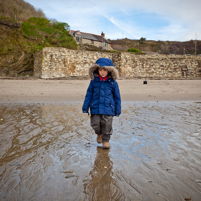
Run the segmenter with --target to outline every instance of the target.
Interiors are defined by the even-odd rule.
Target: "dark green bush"
[[[130,52],[137,53],[143,53],[141,51],[135,48],[131,48],[126,51]]]
[[[28,22],[30,22],[39,26],[48,26],[50,24],[50,20],[46,19],[47,18],[35,17],[31,17],[33,18],[29,18]]]
[[[37,29],[36,30],[37,27],[29,22],[26,21],[22,23],[22,30],[26,35],[31,36],[38,36]]]
[[[56,22],[58,21],[54,22],[53,21],[53,26],[56,30],[57,29],[64,31],[69,31],[70,27],[67,23],[61,22]]]

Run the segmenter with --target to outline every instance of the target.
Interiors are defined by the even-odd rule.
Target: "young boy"
[[[112,61],[107,58],[99,58],[92,67],[89,68],[89,75],[91,79],[85,98],[84,103],[82,109],[84,113],[88,113],[90,107],[91,119],[91,125],[97,135],[97,142],[103,144],[103,148],[110,148],[109,141],[113,131],[112,126],[113,116],[119,116],[121,113],[121,98],[119,89],[118,84],[116,80],[118,77],[118,72],[115,68]]]

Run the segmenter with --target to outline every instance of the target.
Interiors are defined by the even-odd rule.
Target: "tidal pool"
[[[113,127],[114,132],[111,138],[111,150],[102,150],[96,142],[96,136],[90,126],[89,116],[81,112],[82,102],[49,102],[23,103],[17,102],[9,103],[3,101],[0,105],[0,200],[16,201],[47,200],[69,201],[76,200],[110,200],[159,201],[163,200],[174,201],[189,199],[199,201],[201,197],[201,102],[122,102],[122,115],[114,118]]]

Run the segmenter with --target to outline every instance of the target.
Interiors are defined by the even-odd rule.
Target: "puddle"
[[[114,133],[111,138],[111,150],[102,150],[96,142],[96,136],[90,126],[89,116],[81,112],[82,102],[73,103],[69,102],[63,103],[49,102],[47,103],[0,103],[0,196],[2,200],[127,200],[184,200],[188,198],[199,201],[201,194],[201,171],[201,105],[195,102],[123,102],[122,107],[122,113],[119,118],[115,117],[113,125]]]

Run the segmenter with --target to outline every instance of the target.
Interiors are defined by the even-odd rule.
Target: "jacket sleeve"
[[[114,92],[113,96],[114,94],[115,108],[115,116],[119,116],[121,113],[121,98],[118,84],[115,80],[114,85]]]
[[[89,108],[91,101],[93,97],[93,84],[92,79],[87,90],[85,98],[82,109],[83,113],[88,113]]]

